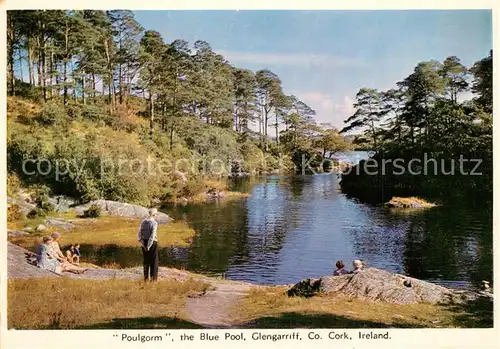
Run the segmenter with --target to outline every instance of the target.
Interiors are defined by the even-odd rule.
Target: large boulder
[[[145,207],[133,204],[123,203],[114,201],[106,200],[96,200],[90,202],[85,205],[77,206],[75,209],[77,214],[82,215],[84,211],[88,209],[92,205],[96,205],[100,207],[102,212],[104,212],[109,215],[116,216],[129,217],[133,217],[146,218],[149,214],[149,209]],[[173,220],[166,213],[158,212],[156,219],[159,224],[165,224]]]
[[[428,282],[381,270],[374,268],[366,268],[355,274],[349,274],[338,276],[325,276],[319,279],[309,279],[303,280],[292,287],[288,292],[288,296],[304,296],[309,297],[320,293],[328,295],[342,294],[343,295],[366,300],[381,301],[398,304],[407,304],[424,303],[437,304],[462,303],[480,298],[488,298],[492,299],[492,294],[485,292],[477,292],[465,290],[457,290],[451,289]]]
[[[8,237],[16,237],[29,235],[29,232],[18,230],[7,230],[7,233]]]
[[[8,197],[7,200],[8,204],[13,204],[17,205],[24,214],[27,214],[32,210],[36,208],[36,205],[29,202],[21,198],[14,198]]]
[[[71,230],[75,228],[75,225],[71,223],[66,222],[58,219],[51,218],[47,218],[45,221],[46,224],[50,227],[50,226],[55,227],[59,229],[66,230]]]

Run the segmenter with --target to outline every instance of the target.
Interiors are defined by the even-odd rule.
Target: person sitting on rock
[[[80,244],[76,244],[74,247],[73,253],[73,257],[72,262],[77,265],[79,265],[80,261],[80,254],[79,247],[80,249]]]
[[[338,268],[334,271],[333,275],[336,276],[347,274],[350,273],[345,269],[345,265],[343,261],[341,260],[340,260],[336,262],[336,268]]]
[[[66,259],[72,263],[73,259],[74,251],[74,246],[75,245],[71,244],[66,251]]]
[[[37,246],[36,254],[37,258],[36,264],[39,268],[43,269],[48,270],[57,274],[62,274],[62,269],[61,264],[54,254],[51,248],[52,241],[52,237],[48,236],[45,236],[42,243]]]
[[[354,260],[353,263],[353,271],[351,273],[355,274],[360,272],[363,268],[363,263],[359,260]]]
[[[51,252],[52,255],[59,260],[63,272],[66,271],[78,274],[84,273],[87,269],[82,268],[72,265],[68,260],[62,253],[60,249],[58,241],[60,237],[59,233],[56,232],[51,235],[52,240],[50,244]]]

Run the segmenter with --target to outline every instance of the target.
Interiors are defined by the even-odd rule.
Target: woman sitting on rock
[[[61,265],[62,271],[66,271],[71,272],[78,274],[84,273],[87,269],[82,268],[75,266],[68,261],[68,260],[62,253],[59,246],[58,239],[60,238],[60,234],[56,232],[51,235],[52,239],[52,242],[50,243],[51,251],[52,249],[52,254],[60,261]]]
[[[341,260],[340,260],[336,262],[336,268],[338,268],[334,271],[333,275],[336,276],[347,274],[350,273],[345,269],[345,265],[343,261]]]
[[[354,260],[353,263],[353,268],[354,268],[352,272],[350,273],[355,273],[353,274],[360,272],[363,268],[363,263],[359,260]]]
[[[37,246],[37,254],[36,263],[39,268],[47,270],[61,275],[62,269],[61,264],[53,253],[51,248],[52,238],[49,236],[45,236],[42,243]]]

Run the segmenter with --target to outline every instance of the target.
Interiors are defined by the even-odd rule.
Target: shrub
[[[187,198],[192,197],[203,192],[207,189],[205,185],[201,180],[197,181],[193,180],[194,181],[188,181],[184,186],[182,189],[182,196]]]
[[[7,176],[7,196],[12,197],[14,197],[19,191],[21,186],[21,182],[19,178],[16,174],[10,172]]]
[[[24,215],[20,207],[16,204],[11,204],[7,209],[7,220],[8,222],[12,222],[16,221],[21,220],[24,218]]]
[[[71,118],[76,119],[80,119],[82,116],[82,110],[81,106],[77,105],[67,105],[66,108],[67,115]]]
[[[18,79],[16,79],[15,84],[15,95],[17,96],[21,96],[27,99],[34,101],[39,101],[41,100],[42,92],[42,87],[38,86],[35,86],[25,82]]]
[[[81,107],[81,116],[86,119],[94,121],[105,119],[107,116],[105,109],[101,106],[100,106],[92,104],[88,105],[85,105]]]
[[[32,219],[39,217],[46,217],[47,213],[44,209],[38,207],[34,209],[33,209],[27,214],[27,218]]]
[[[86,210],[85,209],[83,216],[86,218],[96,218],[100,216],[101,214],[101,208],[99,205],[93,204]]]
[[[49,201],[49,191],[48,187],[44,186],[41,186],[36,190],[35,195],[35,200],[34,200],[37,207],[38,208],[46,212],[51,212],[55,210],[55,206],[51,203]]]
[[[68,117],[65,109],[60,105],[54,102],[47,102],[43,107],[37,118],[38,122],[44,125],[50,126],[55,125],[64,125],[67,121]]]

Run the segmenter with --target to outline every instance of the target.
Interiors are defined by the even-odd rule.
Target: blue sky
[[[383,90],[394,87],[396,82],[409,75],[418,62],[433,59],[443,61],[447,56],[456,55],[468,68],[476,61],[486,56],[492,47],[492,35],[491,12],[482,10],[466,11],[453,10],[449,11],[205,11],[135,11],[136,18],[144,28],[160,32],[167,43],[181,38],[192,43],[197,40],[206,40],[215,51],[224,55],[233,65],[255,71],[267,67],[280,76],[285,93],[294,94],[316,110],[318,122],[329,122],[341,128],[344,119],[352,113],[352,105],[356,92],[362,87],[370,87]]]

